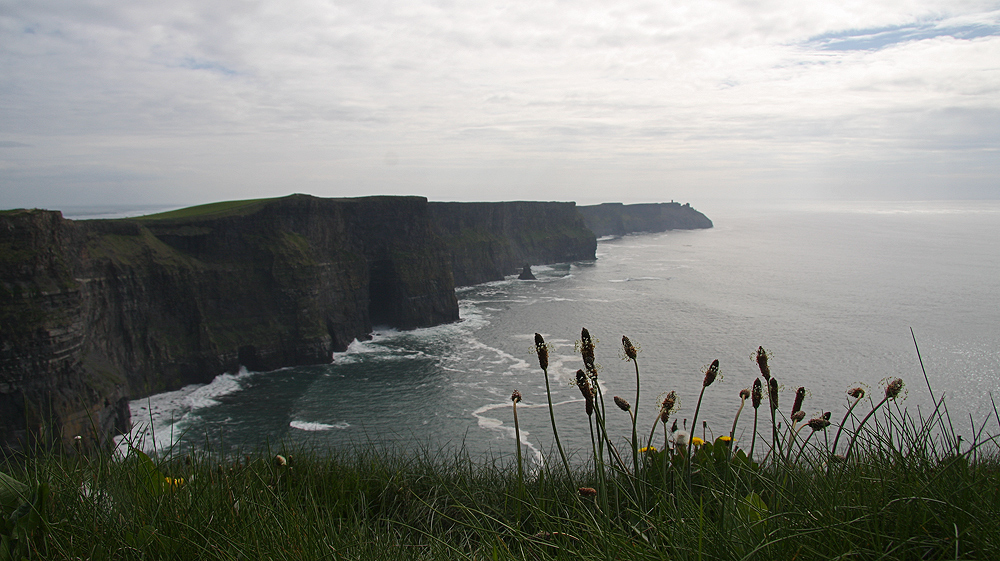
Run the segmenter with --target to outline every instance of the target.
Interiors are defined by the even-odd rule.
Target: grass
[[[893,381],[878,396],[844,398],[846,415],[791,425],[776,408],[781,427],[758,426],[763,442],[784,442],[751,458],[743,446],[724,437],[697,445],[682,431],[668,432],[666,450],[616,450],[613,443],[628,441],[631,435],[604,436],[602,415],[625,414],[603,406],[599,387],[590,393],[591,427],[596,427],[592,461],[566,466],[557,455],[536,471],[521,471],[514,447],[508,457],[472,459],[461,452],[404,454],[362,446],[350,451],[264,448],[236,458],[207,450],[156,461],[135,449],[123,459],[104,453],[85,455],[37,454],[29,458],[7,457],[0,468],[13,479],[0,479],[0,498],[7,523],[0,559],[10,553],[32,559],[728,559],[991,559],[1000,543],[1000,465],[995,438],[984,428],[1000,422],[1000,413],[980,422],[968,442],[955,435],[943,399],[930,415],[914,417],[895,400]],[[758,406],[744,410],[739,423],[759,414],[760,396],[734,398],[733,413],[748,399]],[[665,404],[652,420],[666,431],[670,410]],[[714,376],[706,376],[698,391],[711,400]],[[584,365],[593,365],[593,346],[584,345]],[[582,406],[579,419],[561,418],[560,424],[586,421]],[[841,445],[830,445],[841,428]],[[849,459],[836,454],[850,448]]]
[[[246,200],[226,201],[194,206],[175,210],[128,219],[130,220],[147,221],[201,218],[215,218],[230,215],[243,215],[250,214],[260,209],[267,203],[277,200],[273,198]]]

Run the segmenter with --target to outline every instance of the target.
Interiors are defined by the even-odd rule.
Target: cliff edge
[[[595,259],[596,240],[572,203],[428,203],[423,197],[373,197],[334,200],[294,194],[283,198],[216,203],[133,219],[72,221],[57,211],[31,210],[0,211],[0,434],[0,448],[67,445],[79,435],[85,447],[107,446],[110,437],[129,428],[128,400],[209,380],[241,365],[253,370],[326,362],[354,340],[366,338],[376,324],[408,329],[459,320],[455,286],[502,279],[524,265]]]
[[[331,353],[370,333],[374,323],[407,329],[458,320],[458,309],[447,251],[430,225],[426,200],[419,197],[374,197],[355,199],[323,199],[295,194],[281,199],[220,203],[136,219],[77,221],[64,220],[59,212],[30,210],[0,212],[0,410],[2,443],[66,443],[79,434],[88,446],[104,445],[110,436],[128,427],[128,399],[202,382],[242,365],[257,370],[329,361]]]
[[[574,202],[537,202],[520,201],[476,203],[429,202],[430,216],[436,230],[448,249],[456,286],[466,286],[503,279],[506,275],[518,272],[527,264],[536,265],[595,259],[596,237],[586,226]]]
[[[672,203],[648,203],[636,204],[608,203],[578,207],[580,213],[589,229],[599,237],[611,235],[620,236],[632,233],[647,232],[661,232],[674,229],[692,229],[713,228],[713,222],[688,204]]]

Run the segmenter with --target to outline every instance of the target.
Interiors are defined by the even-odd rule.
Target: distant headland
[[[66,220],[58,210],[0,210],[0,447],[9,448],[31,443],[65,444],[79,435],[89,447],[106,445],[110,437],[129,428],[128,400],[205,381],[242,365],[253,370],[329,362],[331,353],[369,335],[374,324],[409,329],[459,320],[455,287],[499,280],[530,265],[595,259],[597,236],[712,227],[711,221],[688,205],[673,203],[626,205],[616,203],[579,207],[571,202],[517,202],[471,203],[429,202],[424,198],[379,196],[343,200],[293,195],[280,198],[213,203],[149,216],[107,220]]]

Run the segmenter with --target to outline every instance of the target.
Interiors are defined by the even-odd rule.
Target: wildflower
[[[801,410],[800,410],[793,412],[790,419],[794,422],[799,422],[803,420],[805,416],[805,412]]]
[[[274,461],[275,465],[278,467],[283,467],[287,465],[287,461],[285,457],[279,454],[275,456]]]
[[[643,447],[639,449],[639,453],[653,453],[657,452],[657,449],[653,446],[646,446],[648,447]]]
[[[589,381],[583,370],[578,370],[576,374],[576,382],[585,400],[585,409],[588,416],[592,415],[593,409],[594,394]]]
[[[770,372],[768,364],[769,352],[762,348],[760,345],[754,357],[757,363],[761,373],[765,380],[770,380]]]
[[[743,388],[745,389],[740,390],[739,395],[740,399],[745,401],[747,399],[751,397],[751,393],[749,389],[747,388]]]
[[[804,387],[799,387],[796,391],[795,398],[793,404],[792,413],[793,415],[797,412],[801,410],[802,403],[804,399],[806,391]]]
[[[896,378],[890,382],[887,386],[885,390],[885,397],[888,399],[896,399],[899,394],[904,387],[904,383],[900,378]]]
[[[628,361],[629,360],[636,360],[637,356],[637,350],[628,337],[623,335],[622,340],[623,349]]]
[[[548,348],[543,338],[539,333],[535,333],[535,350],[538,357],[539,365],[542,370],[547,370],[548,364]]]
[[[705,444],[705,441],[701,438],[697,437],[693,437],[691,441],[692,445],[695,446],[700,446]]]
[[[716,358],[706,370],[703,382],[703,387],[707,387],[711,385],[715,380],[719,373],[719,362]]]
[[[689,433],[684,430],[675,430],[673,434],[673,440],[676,445],[681,446],[686,446],[689,441]]]
[[[721,436],[716,439],[717,442],[721,442],[725,444],[727,444],[731,443],[732,439],[732,437],[728,436]]]
[[[585,497],[589,497],[596,496],[597,492],[596,489],[589,487],[581,487],[578,489],[579,495]]]
[[[853,398],[858,399],[863,398],[865,394],[865,390],[860,387],[856,387],[847,391],[848,395]]]
[[[581,338],[580,349],[584,364],[588,371],[592,373],[596,373],[594,352],[595,344],[587,329],[583,328],[581,332]]]
[[[661,405],[660,418],[661,422],[666,423],[676,404],[677,396],[676,391],[670,391],[664,399]]]
[[[762,385],[759,378],[754,380],[751,393],[752,399],[752,405],[754,409],[758,409],[761,403],[762,399]]]
[[[626,412],[630,411],[631,407],[628,401],[618,396],[614,396],[614,401],[617,406],[622,410]]]
[[[811,419],[807,424],[813,431],[823,430],[831,424],[829,420],[820,417]]]
[[[772,410],[776,410],[778,407],[778,384],[775,378],[771,378],[768,380],[769,392],[769,398],[770,406]]]
[[[522,396],[520,392],[518,390],[514,390],[511,395],[511,399],[513,403],[517,403],[521,401],[522,400]]]
[[[171,489],[175,489],[185,484],[183,478],[172,478],[168,476],[164,478],[166,487]]]

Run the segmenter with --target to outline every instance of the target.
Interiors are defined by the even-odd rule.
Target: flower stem
[[[547,369],[543,369],[546,386],[546,392],[550,417],[554,438],[568,477],[568,483],[572,488],[573,484],[572,474],[557,431],[551,394],[549,379]]]

